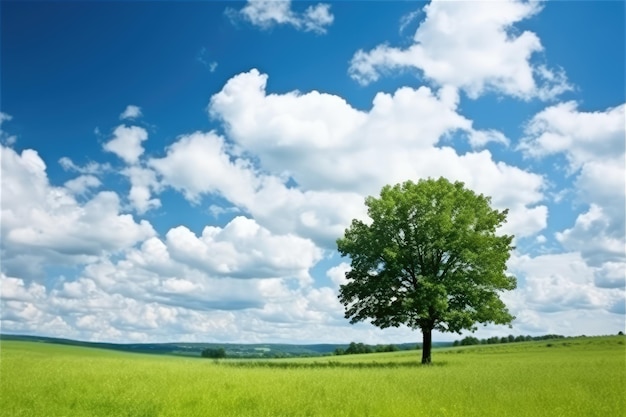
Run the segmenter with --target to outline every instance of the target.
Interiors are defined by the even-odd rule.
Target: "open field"
[[[418,351],[288,360],[222,361],[129,353],[27,342],[2,342],[0,357],[0,416],[334,416],[551,416],[624,416],[625,406],[626,338],[617,336],[442,349],[433,351],[434,366],[425,367],[416,365],[420,358]]]

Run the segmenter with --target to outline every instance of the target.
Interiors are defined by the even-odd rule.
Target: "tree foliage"
[[[352,323],[368,320],[380,328],[403,325],[422,330],[424,337],[422,363],[431,363],[432,330],[460,333],[464,329],[475,330],[476,323],[509,324],[513,318],[499,297],[501,291],[515,289],[516,279],[505,273],[513,236],[498,234],[497,230],[506,220],[508,210],[500,211],[490,208],[490,198],[466,189],[461,182],[451,183],[444,178],[423,180],[383,187],[379,198],[367,197],[366,204],[371,222],[353,220],[351,225],[337,242],[339,253],[351,259],[351,270],[346,273],[347,283],[341,286],[339,298],[345,308],[345,315]]]
[[[226,352],[224,348],[222,347],[218,347],[220,348],[207,348],[203,350],[202,349],[201,355],[202,357],[207,358],[212,358],[216,359],[225,358],[226,356]]]
[[[345,350],[345,354],[363,354],[372,353],[372,351],[371,347],[362,343],[359,343],[351,342],[347,349]]]

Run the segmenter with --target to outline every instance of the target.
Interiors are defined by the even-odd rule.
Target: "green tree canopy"
[[[220,348],[207,348],[203,350],[202,349],[201,355],[202,357],[207,358],[212,358],[216,359],[225,358],[226,356],[226,352],[224,348],[222,347],[218,347]]]
[[[477,323],[509,324],[514,318],[499,297],[499,292],[516,288],[516,279],[505,273],[513,236],[498,234],[497,230],[506,220],[508,210],[500,211],[490,208],[490,199],[465,188],[462,182],[451,183],[444,178],[423,180],[384,187],[379,198],[367,197],[366,202],[371,222],[354,221],[337,242],[339,253],[351,259],[351,270],[346,273],[347,283],[341,286],[339,298],[345,308],[345,316],[353,323],[368,320],[380,328],[404,325],[421,330],[424,338],[422,363],[431,363],[432,330],[460,333],[463,329],[474,330]]]

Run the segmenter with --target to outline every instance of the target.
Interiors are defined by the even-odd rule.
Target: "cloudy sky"
[[[618,2],[359,2],[316,3],[264,1],[234,2],[1,2],[1,331],[99,341],[130,342],[202,341],[209,342],[343,342],[392,343],[421,340],[419,333],[405,328],[380,330],[368,324],[348,325],[336,295],[350,261],[337,255],[335,242],[353,218],[365,218],[364,196],[377,195],[383,185],[441,175],[492,197],[494,207],[511,210],[503,232],[516,234],[516,247],[508,268],[518,279],[518,289],[502,296],[516,318],[512,327],[480,326],[477,337],[513,334],[611,335],[625,328],[625,167],[624,2]],[[458,340],[457,334],[436,334],[435,340]]]

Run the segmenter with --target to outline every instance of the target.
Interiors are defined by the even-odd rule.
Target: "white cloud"
[[[242,158],[231,160],[223,139],[214,132],[196,132],[190,135],[181,136],[178,140],[167,148],[167,155],[163,158],[153,158],[147,161],[148,165],[165,178],[165,183],[183,192],[188,199],[197,202],[203,193],[214,193],[220,190],[228,190],[229,194],[240,196],[245,198],[253,193],[258,184],[256,174],[252,169],[249,161]],[[245,204],[246,201],[235,201],[239,204]]]
[[[149,210],[161,207],[161,201],[157,198],[152,198],[152,191],[159,191],[161,188],[157,180],[155,171],[137,166],[129,166],[120,172],[129,178],[131,185],[128,198],[132,206],[139,214],[143,214]]]
[[[46,294],[46,290],[43,285],[36,283],[32,283],[29,285],[25,284],[23,280],[13,277],[7,277],[4,273],[0,273],[0,277],[2,280],[2,300],[7,301],[27,302],[37,298],[43,298]]]
[[[327,270],[326,274],[331,280],[335,284],[336,288],[347,283],[346,275],[347,271],[348,273],[351,269],[350,263],[343,262],[338,265],[334,266]]]
[[[619,288],[624,289],[626,285],[626,262],[607,262],[602,265],[602,267],[596,270],[594,276],[594,282],[597,287],[604,288]]]
[[[237,188],[241,193],[231,192],[234,187],[210,189],[221,192],[231,202],[242,205],[265,225],[268,201],[281,208],[280,212],[287,213],[297,208],[311,220],[325,217],[337,210],[352,215],[336,218],[342,222],[331,230],[340,235],[351,219],[362,215],[363,197],[378,193],[382,185],[432,176],[464,181],[469,188],[493,197],[494,206],[511,209],[507,231],[524,236],[538,232],[546,226],[547,208],[542,205],[544,181],[540,176],[500,162],[494,162],[490,152],[486,150],[459,155],[450,147],[440,147],[441,138],[460,130],[475,138],[488,133],[474,131],[471,121],[457,113],[458,97],[454,89],[444,88],[435,93],[426,87],[398,89],[393,95],[380,93],[374,99],[372,109],[366,112],[354,109],[340,97],[316,92],[305,93],[267,94],[265,90],[267,76],[254,70],[233,77],[211,100],[209,111],[212,116],[223,121],[229,138],[237,144],[231,149],[219,148],[224,152],[248,152],[258,158],[261,168],[274,174],[259,183],[251,168],[246,168],[248,175],[230,173],[227,178],[238,178],[241,182]],[[192,170],[196,178],[175,183],[187,193],[198,188],[196,181],[206,182],[207,174],[200,174],[192,163],[185,168],[179,163],[180,168],[170,168],[177,179],[182,169]],[[299,189],[286,188],[279,178],[293,178]],[[321,202],[306,210],[297,201],[310,201],[314,198]],[[255,193],[244,191],[243,182],[256,191],[256,200],[243,196]],[[356,198],[336,199],[339,193],[356,193]],[[502,139],[502,135],[491,131],[487,134]],[[228,155],[222,155],[221,160],[229,161]],[[240,166],[251,166],[236,159]],[[268,210],[273,214],[280,211]]]
[[[105,253],[119,251],[155,234],[151,225],[144,220],[137,222],[128,214],[120,214],[118,195],[109,191],[100,192],[84,203],[78,203],[67,188],[51,186],[48,181],[45,164],[35,151],[28,149],[19,154],[14,149],[1,147],[2,212],[2,231],[3,271],[24,276],[39,275],[41,266],[66,263],[73,264],[87,262]],[[94,178],[84,180],[84,186],[95,185]],[[80,180],[69,187],[81,187]]]
[[[230,207],[226,207],[219,205],[215,204],[211,204],[208,209],[209,212],[216,218],[221,215],[229,213],[239,213],[240,209],[236,207],[232,206]]]
[[[575,182],[578,200],[589,207],[578,216],[573,226],[556,234],[557,238],[567,250],[578,250],[591,265],[600,265],[605,262],[626,261],[625,213],[626,207],[626,179],[624,175],[626,171],[625,150],[626,124],[624,104],[603,111],[587,112],[579,111],[575,102],[567,102],[551,106],[536,114],[528,123],[525,129],[526,136],[518,147],[529,157],[540,158],[554,154],[563,154],[568,162],[568,175],[576,175]]]
[[[472,131],[469,135],[469,141],[470,145],[474,148],[481,148],[485,147],[488,143],[493,142],[502,144],[508,146],[510,143],[509,139],[502,133],[498,131],[492,130],[486,130],[484,131]]]
[[[306,31],[311,31],[319,33],[326,33],[326,27],[331,25],[334,21],[334,17],[330,10],[330,5],[321,3],[313,6],[309,6],[305,11],[301,20],[302,24]]]
[[[128,105],[124,111],[120,115],[120,119],[124,120],[125,119],[134,119],[138,118],[142,116],[142,113],[140,107],[133,105]]]
[[[65,171],[73,172],[77,172],[84,175],[93,176],[102,174],[111,170],[111,166],[107,163],[103,164],[92,161],[83,166],[76,165],[70,158],[66,157],[61,157],[58,162]]]
[[[200,237],[183,227],[171,229],[164,242],[155,237],[147,238],[140,247],[128,249],[116,262],[105,256],[87,266],[76,280],[58,280],[47,289],[42,285],[2,274],[3,295],[1,300],[3,329],[7,331],[106,341],[153,340],[172,341],[189,340],[206,341],[207,334],[218,341],[244,341],[275,340],[277,336],[293,342],[299,336],[302,340],[319,341],[316,331],[336,324],[343,314],[331,288],[311,288],[308,270],[321,258],[321,252],[309,241],[291,235],[274,236],[250,219],[238,217],[223,228],[207,226]],[[56,316],[62,318],[57,327],[47,325]],[[302,323],[314,323],[315,328],[302,328]],[[281,328],[295,331],[281,334]]]
[[[217,194],[225,198],[231,203],[252,214],[257,221],[275,233],[283,234],[294,233],[302,237],[311,238],[325,246],[334,246],[334,241],[352,218],[363,214],[362,197],[355,193],[344,192],[306,191],[288,187],[283,179],[278,176],[267,175],[258,171],[249,160],[231,155],[233,150],[226,146],[223,138],[213,132],[205,133],[198,132],[191,135],[182,137],[168,148],[166,158],[152,159],[147,162],[162,178],[162,183],[181,191],[190,201],[198,203],[204,194]]]
[[[34,283],[29,284],[18,278],[0,276],[7,295],[0,298],[0,309],[4,332],[31,333],[88,340],[120,342],[136,341],[265,342],[333,343],[357,340],[373,343],[406,341],[417,337],[416,333],[406,329],[393,329],[386,332],[363,325],[347,326],[343,317],[343,310],[336,297],[333,289],[327,287],[313,288],[309,287],[293,288],[280,279],[215,279],[184,269],[185,278],[169,277],[155,273],[148,274],[130,259],[114,264],[93,264],[88,267],[85,276],[73,281],[60,282],[48,291],[41,285]]]
[[[556,238],[567,249],[579,252],[588,265],[593,268],[595,285],[600,288],[607,288],[621,294],[621,299],[606,301],[610,312],[623,315],[624,270],[626,263],[626,242],[624,226],[625,197],[624,130],[623,106],[603,112],[589,113],[579,113],[572,104],[545,110],[530,123],[532,135],[523,145],[529,154],[542,155],[547,153],[564,152],[570,164],[570,171],[578,174],[575,182],[578,192],[578,199],[588,204],[588,209],[579,214],[572,226],[556,234]]]
[[[578,250],[588,260],[591,265],[598,265],[604,262],[626,260],[625,252],[626,248],[626,243],[624,237],[624,230],[614,230],[612,227],[613,219],[605,213],[602,208],[594,204],[592,204],[587,212],[579,214],[573,227],[560,232],[556,233],[557,240],[563,244],[565,248],[572,250]]]
[[[543,49],[537,34],[527,31],[517,34],[514,25],[537,14],[541,9],[540,3],[508,0],[495,2],[466,2],[434,1],[424,7],[426,17],[415,33],[412,45],[405,49],[393,47],[383,44],[367,52],[359,49],[353,56],[349,70],[350,76],[363,85],[375,81],[384,73],[402,69],[419,69],[426,79],[438,85],[451,85],[464,90],[472,98],[476,98],[488,90],[525,99],[536,97],[548,99],[570,89],[563,71],[553,71],[543,66],[533,66],[530,59]]]
[[[623,265],[614,264],[609,272],[606,268],[598,268],[588,265],[584,258],[577,252],[560,253],[532,257],[525,255],[514,255],[509,262],[509,270],[518,277],[522,283],[517,290],[504,296],[514,311],[533,310],[539,313],[573,310],[603,310],[610,312],[611,306],[623,297],[623,288],[618,288],[612,285],[596,285],[600,274],[614,276],[621,267],[623,272]]]
[[[572,100],[551,106],[536,114],[527,124],[525,128],[526,136],[519,148],[529,156],[538,157],[559,153],[564,153],[568,160],[571,170],[579,170],[585,163],[598,159],[603,159],[622,155],[624,151],[625,119],[625,109],[626,105],[622,104],[604,111],[584,112],[578,110],[578,104]]]
[[[579,252],[567,252],[533,257],[516,253],[511,258],[508,264],[510,272],[518,278],[518,288],[501,296],[516,319],[513,323],[513,329],[524,334],[560,334],[564,335],[597,334],[613,334],[624,327],[624,273],[625,263],[607,263],[600,267],[590,265]]]
[[[167,247],[174,259],[194,267],[214,276],[226,276],[240,278],[293,277],[307,282],[311,280],[308,270],[321,259],[321,251],[309,240],[292,235],[275,236],[251,219],[240,216],[230,221],[224,228],[205,226],[201,236],[197,236],[183,225],[172,229],[166,235]]]
[[[238,15],[253,24],[262,28],[267,28],[277,25],[290,25],[299,30],[316,32],[321,34],[326,33],[327,27],[333,23],[334,17],[330,11],[330,5],[321,3],[309,6],[304,12],[299,13],[292,10],[290,0],[248,0],[247,4],[237,13],[229,9],[231,16]]]
[[[148,139],[148,134],[146,130],[137,126],[129,126],[120,125],[113,132],[114,137],[108,142],[104,144],[103,148],[107,151],[115,154],[129,164],[134,164],[138,162],[139,158],[143,153],[144,149],[140,143]]]
[[[82,175],[78,177],[67,181],[64,185],[65,188],[69,190],[72,194],[77,195],[82,195],[86,193],[89,189],[99,187],[101,184],[100,180],[96,177],[92,175]]]

